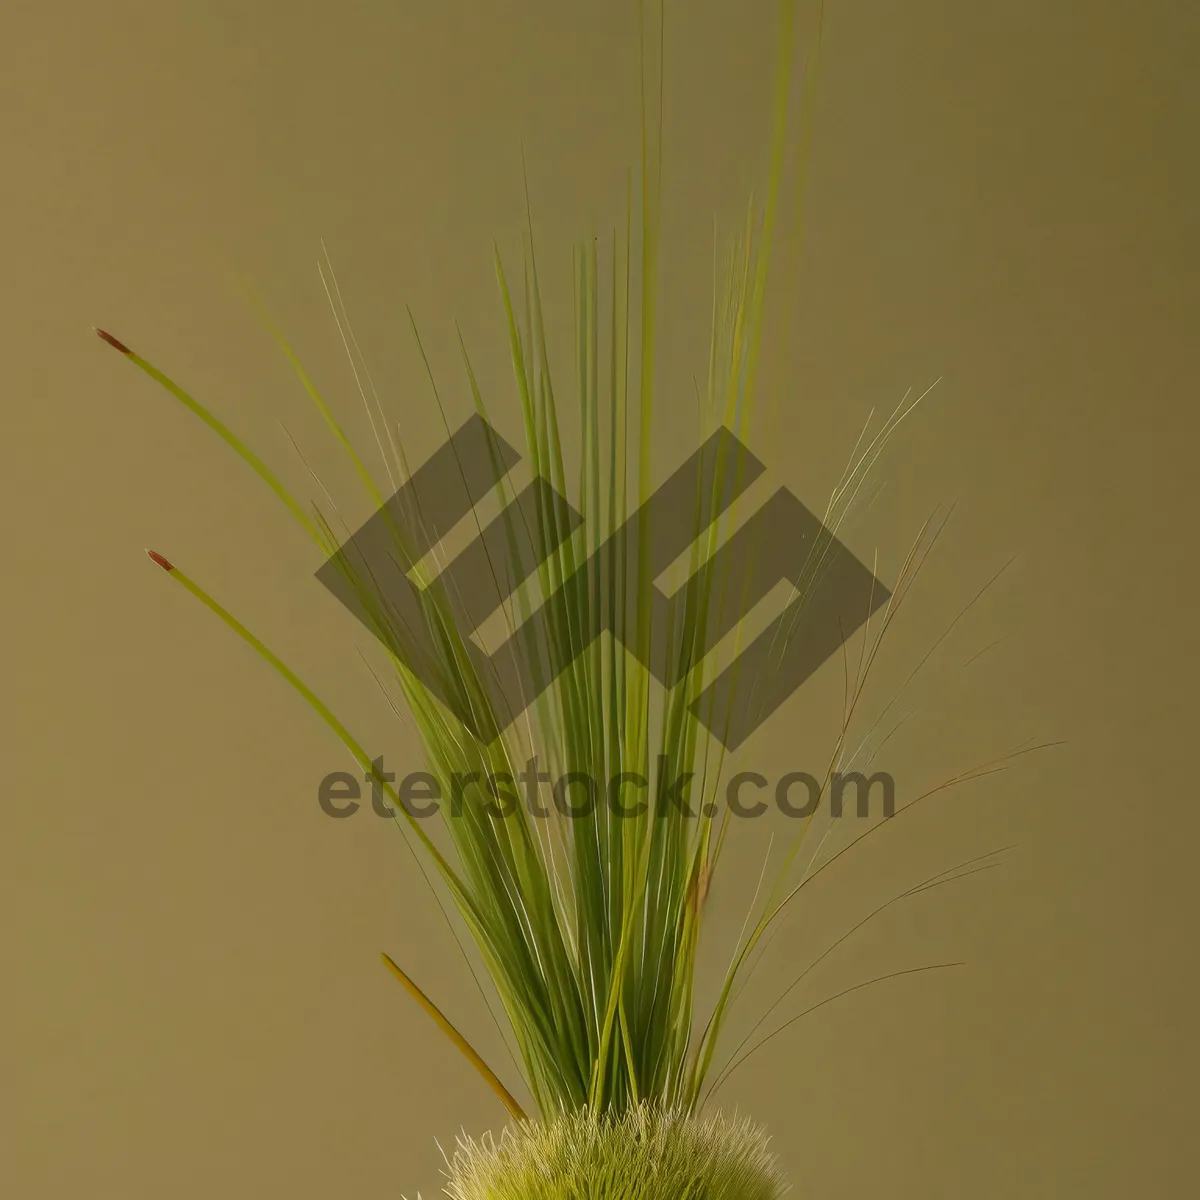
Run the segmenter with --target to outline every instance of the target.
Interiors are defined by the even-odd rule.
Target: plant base
[[[461,1139],[449,1166],[446,1194],[453,1200],[777,1200],[787,1189],[763,1130],[749,1122],[717,1114],[695,1116],[643,1106],[618,1116],[596,1116],[586,1111],[566,1114],[548,1123],[528,1122],[506,1129],[499,1138]]]

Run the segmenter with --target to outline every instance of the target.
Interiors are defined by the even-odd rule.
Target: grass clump
[[[569,386],[551,378],[538,266],[529,240],[522,292],[513,288],[498,252],[495,267],[528,457],[535,477],[572,505],[581,519],[574,526],[554,504],[532,507],[522,528],[503,494],[509,541],[527,540],[536,569],[503,613],[510,638],[537,616],[554,670],[517,723],[504,721],[462,601],[424,554],[445,529],[413,542],[402,522],[392,522],[390,557],[417,587],[418,599],[404,606],[356,556],[331,500],[305,504],[209,407],[110,333],[99,335],[201,420],[262,480],[333,568],[384,653],[390,678],[378,679],[412,711],[430,773],[458,805],[441,809],[448,845],[438,846],[351,732],[305,682],[182,567],[157,552],[151,559],[280,674],[388,796],[396,824],[435,877],[470,938],[504,1020],[521,1079],[504,1082],[438,1004],[389,956],[385,965],[498,1097],[514,1124],[497,1139],[462,1140],[449,1166],[448,1194],[455,1200],[772,1200],[783,1185],[760,1129],[707,1108],[715,1086],[801,1013],[749,1044],[771,1009],[723,1062],[715,1056],[733,1003],[782,912],[847,846],[796,880],[792,871],[813,819],[801,820],[772,885],[760,887],[712,1008],[701,1020],[694,1011],[693,990],[705,905],[732,816],[719,789],[725,750],[694,710],[711,679],[706,633],[720,623],[719,606],[738,602],[711,567],[736,516],[722,498],[739,488],[737,463],[718,456],[694,506],[688,582],[670,607],[661,690],[646,669],[658,594],[648,537],[613,538],[651,496],[659,197],[643,96],[640,227],[614,231],[604,272],[595,237],[581,244],[575,260],[576,370]],[[703,443],[729,431],[738,446],[755,401],[766,287],[785,151],[795,24],[794,0],[782,0],[770,179],[762,209],[752,205],[715,284],[708,372],[698,381]],[[652,803],[628,815],[603,802],[581,816],[539,818],[521,803],[498,808],[489,781],[516,778],[533,754],[552,776],[611,781],[629,773],[651,779],[661,761],[695,779],[687,811]],[[386,513],[396,482],[411,479],[400,426],[375,395],[362,392],[382,463],[361,458],[282,334],[271,326],[304,388],[353,466],[374,511]],[[839,485],[825,517],[826,541],[772,550],[804,556],[804,583],[789,600],[798,607],[819,584],[831,543],[898,416],[862,448]],[[858,762],[843,740],[879,642],[921,563],[916,546],[901,571],[870,645],[865,631],[857,670],[846,660],[847,690],[843,728],[826,773]],[[568,464],[559,430],[571,391],[581,434],[579,463]],[[488,420],[485,396],[463,346],[463,375],[476,415]],[[358,380],[357,343],[333,306]],[[621,637],[591,636],[616,611]],[[815,75],[810,58],[802,101],[807,120]],[[589,567],[599,546],[614,546],[603,571]]]
[[[546,1124],[529,1123],[504,1131],[499,1138],[461,1139],[448,1165],[446,1193],[452,1200],[674,1200],[776,1200],[787,1188],[763,1131],[751,1122],[712,1112],[690,1118],[685,1111],[643,1104],[616,1114],[579,1109]]]

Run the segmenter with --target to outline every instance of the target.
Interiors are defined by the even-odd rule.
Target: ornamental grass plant
[[[531,231],[519,284],[496,252],[494,265],[528,461],[545,488],[531,507],[514,504],[497,470],[509,549],[535,566],[520,588],[496,591],[509,637],[538,621],[539,639],[522,642],[521,696],[498,688],[475,644],[471,604],[426,552],[445,530],[422,529],[419,503],[398,520],[389,504],[396,486],[412,479],[399,415],[367,388],[362,396],[380,440],[370,454],[359,453],[282,332],[263,315],[388,530],[391,559],[417,588],[404,605],[362,560],[328,497],[303,500],[210,408],[108,331],[98,334],[198,418],[266,485],[303,530],[381,648],[444,795],[465,778],[456,810],[441,810],[448,844],[441,849],[352,733],[305,682],[183,568],[155,550],[150,558],[280,674],[388,797],[394,822],[440,880],[474,944],[509,1026],[528,1099],[521,1101],[404,968],[385,955],[386,967],[505,1106],[509,1127],[480,1141],[463,1138],[447,1164],[446,1193],[455,1200],[703,1200],[773,1200],[785,1186],[761,1128],[712,1108],[711,1092],[796,1015],[764,1031],[765,1018],[727,1053],[724,1036],[737,991],[780,916],[849,845],[814,869],[796,870],[813,821],[801,821],[774,877],[763,881],[714,1005],[698,1014],[693,1000],[709,882],[720,866],[731,817],[719,790],[725,751],[718,726],[695,706],[713,676],[707,629],[737,624],[739,595],[711,564],[735,519],[741,460],[728,447],[744,440],[757,395],[767,282],[779,216],[780,181],[791,149],[806,163],[819,33],[806,55],[798,138],[789,129],[797,39],[794,3],[782,0],[769,179],[763,205],[749,204],[744,227],[716,263],[710,351],[700,387],[705,438],[724,429],[739,442],[716,439],[705,486],[695,490],[688,581],[664,617],[654,602],[653,530],[636,520],[653,490],[650,462],[655,416],[659,198],[644,88],[639,199],[603,251],[588,237],[575,256],[575,372],[552,379],[539,268]],[[669,803],[626,812],[607,802],[570,814],[533,815],[524,803],[501,805],[489,781],[514,778],[533,753],[554,777],[655,777],[654,761],[695,773],[689,816]],[[826,538],[799,549],[805,567],[790,600],[800,605],[819,590],[838,528],[860,497],[878,453],[913,405],[904,403],[878,431],[864,436],[824,515]],[[847,711],[828,771],[869,756],[873,731],[852,751],[847,732],[876,652],[937,532],[931,521],[920,534],[848,669]],[[464,344],[461,369],[477,415],[491,426],[487,399]],[[570,405],[582,431],[579,461],[570,463],[560,432]],[[987,867],[980,860],[927,880],[906,896]],[[358,345],[333,305],[353,363]],[[779,650],[803,623],[786,629]]]

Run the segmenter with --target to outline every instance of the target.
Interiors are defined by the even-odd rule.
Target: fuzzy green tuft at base
[[[788,1189],[762,1130],[751,1122],[716,1112],[695,1116],[646,1104],[617,1115],[582,1111],[565,1114],[547,1123],[529,1121],[507,1128],[499,1138],[461,1139],[450,1162],[445,1194],[453,1200],[776,1200]]]

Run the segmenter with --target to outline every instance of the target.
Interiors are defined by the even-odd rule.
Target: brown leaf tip
[[[169,572],[174,570],[174,565],[163,556],[152,550],[147,550],[148,557],[159,566]]]
[[[99,337],[124,355],[131,355],[132,351],[120,341],[110,334],[101,329],[94,327],[96,332]]]

